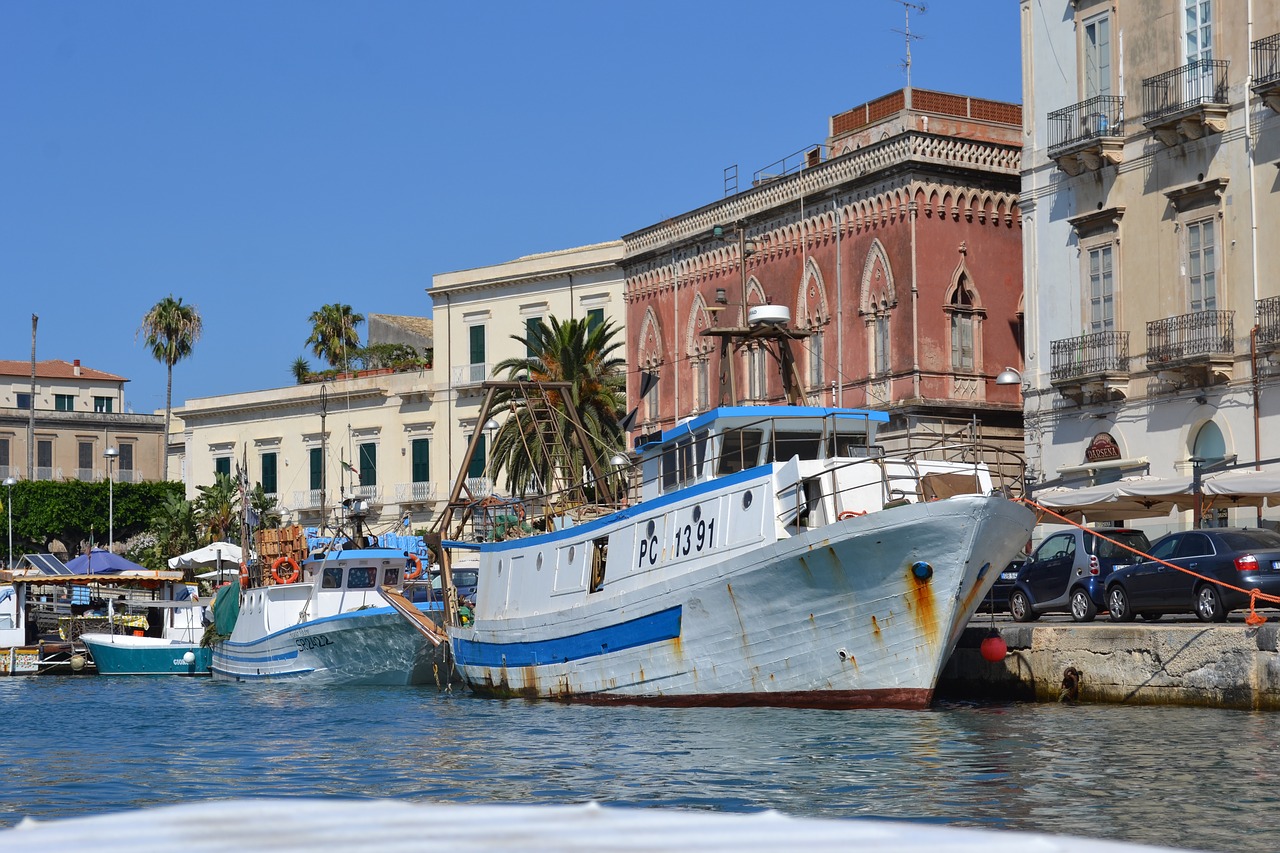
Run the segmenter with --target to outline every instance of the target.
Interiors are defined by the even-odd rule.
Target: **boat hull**
[[[304,622],[253,640],[237,641],[234,633],[232,639],[214,644],[211,665],[214,679],[234,681],[300,681],[329,685],[393,685],[448,683],[449,672],[442,659],[408,621],[389,607],[365,609]]]
[[[80,637],[87,649],[100,675],[159,675],[210,676],[211,650],[196,644],[176,642],[157,638],[102,634],[85,634]],[[190,662],[185,657],[189,652],[191,656]]]
[[[1028,510],[1003,498],[972,495],[883,510],[688,565],[686,569],[612,596],[601,594],[569,607],[486,619],[450,631],[456,666],[465,683],[479,694],[601,702],[633,702],[669,705],[764,705],[827,708],[921,708],[929,705],[940,673],[968,621],[1004,565],[1026,542],[1035,520]]]

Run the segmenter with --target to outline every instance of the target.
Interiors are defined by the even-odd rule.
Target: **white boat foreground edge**
[[[470,507],[479,562],[474,621],[448,628],[455,665],[466,685],[482,695],[671,705],[924,708],[931,703],[938,678],[967,623],[1003,568],[1027,544],[1036,519],[1030,510],[992,487],[990,473],[972,446],[889,453],[875,443],[876,427],[889,419],[881,412],[796,406],[716,408],[639,447],[640,497],[624,508],[596,505],[596,512],[556,516],[536,506],[517,507],[516,519],[547,518],[545,531],[526,523],[500,538],[486,521],[484,503]]]
[[[401,801],[292,798],[208,801],[45,822],[25,820],[15,828],[0,831],[0,847],[11,853],[46,853],[50,850],[138,851],[167,850],[238,853],[244,850],[298,851],[403,850],[511,851],[625,850],[631,853],[650,851],[761,851],[798,850],[815,853],[873,850],[894,853],[1131,853],[1173,850],[1111,841],[1013,831],[966,828],[903,821],[794,817],[771,811],[746,814],[666,809],[603,807],[593,803],[573,805],[510,805],[413,803]]]

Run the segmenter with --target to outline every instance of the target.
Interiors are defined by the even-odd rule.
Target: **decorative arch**
[[[645,312],[637,345],[637,366],[640,370],[660,376],[664,355],[660,322],[652,306],[648,306]],[[659,387],[661,383],[657,381],[643,399],[645,421],[654,422],[659,421]]]
[[[821,272],[814,258],[808,257],[802,276],[802,283],[797,296],[795,311],[795,325],[801,328],[812,329],[827,324],[830,319],[830,314],[825,286]]]
[[[893,273],[887,254],[879,238],[873,240],[865,260],[860,290],[860,313],[868,314],[894,307],[897,302]]]
[[[688,316],[685,335],[685,355],[690,356],[701,355],[713,351],[715,346],[715,340],[700,334],[712,325],[711,315],[703,294],[697,293],[694,297]]]
[[[950,346],[951,368],[952,373],[976,374],[980,372],[983,362],[983,345],[982,326],[986,313],[967,266],[965,258],[963,254],[953,273],[942,308],[949,318],[948,338]]]

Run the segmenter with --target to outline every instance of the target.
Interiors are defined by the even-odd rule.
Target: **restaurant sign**
[[[1120,450],[1116,441],[1109,433],[1103,432],[1095,435],[1085,450],[1085,462],[1099,462],[1121,459]]]

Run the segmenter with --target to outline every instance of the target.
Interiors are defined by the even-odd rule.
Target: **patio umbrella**
[[[1138,518],[1164,517],[1174,510],[1181,508],[1178,501],[1161,494],[1129,494],[1131,488],[1140,490],[1158,478],[1134,477],[1083,488],[1056,488],[1034,493],[1031,498],[1037,503],[1073,521],[1114,521]]]
[[[106,549],[94,548],[87,554],[83,554],[67,562],[66,566],[75,574],[115,574],[128,571],[149,571],[144,567]]]
[[[238,545],[222,541],[212,543],[190,552],[169,559],[168,564],[171,569],[192,569],[209,567],[214,568],[218,567],[220,563],[238,564],[242,558],[242,548]]]

